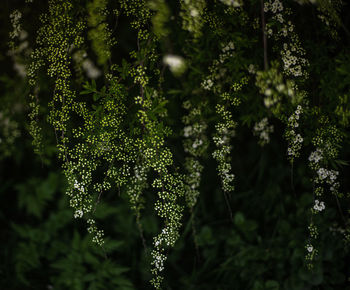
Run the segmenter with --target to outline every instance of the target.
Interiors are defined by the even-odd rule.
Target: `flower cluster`
[[[318,232],[318,228],[312,221],[308,227],[309,232],[310,234],[310,238],[313,239],[317,239],[319,233]]]
[[[212,80],[213,79],[207,78],[209,79],[205,79],[202,83],[201,86],[206,90],[211,90],[211,88],[212,88],[214,84]]]
[[[75,197],[71,199],[71,205],[75,210],[74,214],[74,218],[82,218],[84,214],[84,209],[87,213],[88,212],[92,209],[91,208],[90,206],[82,208],[83,207],[79,207],[82,202],[82,197],[81,200],[78,198],[76,197],[80,195],[81,192],[82,196],[86,195],[85,194],[85,190],[83,185],[78,183],[78,182],[79,181],[75,180],[73,187],[79,192]]]
[[[129,183],[127,189],[127,191],[131,205],[131,209],[134,210],[136,217],[139,218],[140,216],[140,211],[143,207],[142,202],[143,204],[143,201],[141,197],[143,192],[148,186],[147,179],[147,175],[149,171],[149,167],[145,166],[144,162],[140,161],[139,163],[135,165],[134,170],[134,174]]]
[[[292,43],[284,43],[283,46],[283,50],[281,50],[281,53],[282,61],[284,65],[284,71],[288,76],[290,75],[296,77],[307,76],[307,74],[303,69],[304,67],[308,66],[308,61],[304,58],[305,52],[301,47],[299,43],[296,40]]]
[[[320,122],[324,127],[320,129],[317,129],[316,134],[312,141],[315,146],[316,146],[316,150],[311,153],[308,159],[309,161],[310,168],[314,170],[315,174],[314,183],[318,185],[316,189],[321,187],[324,185],[328,185],[330,190],[333,194],[338,194],[338,190],[340,185],[337,179],[339,172],[331,169],[327,169],[327,165],[328,161],[335,158],[338,154],[339,147],[338,143],[341,141],[341,137],[337,129],[333,126],[329,124],[327,119],[323,119],[321,118]]]
[[[133,77],[135,85],[136,84],[140,84],[141,86],[145,86],[148,84],[149,80],[148,76],[146,74],[146,68],[142,65],[140,65],[130,71],[130,76]]]
[[[88,32],[88,36],[91,41],[93,50],[97,56],[97,60],[98,64],[103,65],[110,59],[111,55],[111,47],[116,44],[115,40],[112,36],[112,32],[107,23],[106,24],[106,20],[109,15],[109,11],[107,8],[107,0],[94,0],[89,2],[87,6],[88,16],[87,22],[90,29]]]
[[[17,139],[21,134],[19,127],[19,125],[16,121],[12,119],[10,114],[8,112],[4,111],[0,111],[0,160],[4,157],[6,157],[10,155],[12,151],[13,146]]]
[[[199,188],[201,180],[201,175],[204,167],[203,166],[199,161],[193,158],[186,158],[185,163],[185,168],[186,170],[189,174],[185,176],[185,181],[188,186],[187,190],[186,191],[186,201],[189,208],[193,208],[196,204],[197,203],[197,199],[200,193]]]
[[[306,247],[307,251],[310,253],[314,250],[313,246],[311,244],[307,244]]]
[[[219,56],[219,61],[220,63],[224,63],[225,60],[229,58],[234,56],[234,51],[235,47],[233,42],[231,41],[227,44],[222,44],[221,54]]]
[[[152,252],[152,267],[151,271],[154,276],[151,282],[156,289],[160,289],[160,283],[163,278],[160,273],[164,268],[163,264],[166,259],[165,250],[169,247],[173,247],[179,236],[179,229],[181,225],[181,221],[183,208],[176,202],[178,197],[185,195],[185,187],[183,183],[184,177],[176,174],[165,174],[164,171],[156,181],[151,185],[159,190],[158,194],[159,198],[155,204],[155,209],[159,216],[167,221],[162,230],[154,239],[153,246],[154,244],[154,249]]]
[[[101,72],[89,58],[85,58],[82,63],[82,67],[88,77],[92,79],[97,79],[101,74]]]
[[[221,115],[223,122],[219,123],[215,126],[216,132],[213,138],[214,143],[217,148],[213,153],[213,158],[217,160],[218,166],[218,170],[222,185],[223,192],[230,192],[234,190],[233,179],[234,181],[234,174],[231,173],[230,155],[232,147],[231,143],[231,139],[235,134],[235,130],[236,124],[233,120],[230,112],[226,110],[224,106],[218,104],[216,108],[217,115]]]
[[[315,164],[315,165],[319,163],[323,158],[322,149],[318,148],[315,151],[311,152],[311,153],[308,159],[310,163]]]
[[[226,74],[229,68],[225,66],[225,62],[233,57],[235,48],[234,42],[232,40],[226,44],[221,44],[221,52],[218,58],[214,60],[212,64],[209,68],[210,74],[202,83],[203,88],[212,92],[220,95],[220,100],[216,106],[216,112],[220,119],[220,120],[215,126],[216,131],[213,136],[213,140],[216,148],[212,155],[218,164],[218,172],[224,193],[230,192],[234,190],[233,182],[235,177],[231,170],[232,167],[230,163],[231,159],[230,156],[232,147],[231,140],[235,133],[236,122],[233,119],[230,107],[234,107],[239,105],[241,101],[237,95],[244,85],[248,84],[248,78],[244,76],[238,82],[234,82],[231,86],[232,92],[222,91],[225,86],[225,82],[220,82]]]
[[[259,122],[255,123],[253,130],[254,135],[259,137],[259,144],[262,146],[269,143],[270,142],[270,138],[269,134],[273,132],[274,130],[274,129],[273,125],[269,125],[267,116]]]
[[[146,166],[141,156],[141,160],[139,160],[134,167],[134,174],[131,178],[127,187],[127,192],[131,206],[136,218],[136,223],[139,231],[140,237],[143,243],[144,248],[146,248],[146,242],[143,235],[143,227],[141,221],[141,211],[144,207],[144,200],[143,195],[144,191],[148,188],[147,176],[150,170],[149,166]]]
[[[28,34],[25,30],[21,29],[18,36],[16,46],[15,44],[15,40],[10,40],[9,45],[10,51],[9,49],[8,54],[13,60],[13,67],[14,69],[20,77],[26,77],[27,73],[27,68],[24,62],[27,56],[30,55],[31,49],[29,45],[29,42],[27,38]]]
[[[266,13],[270,11],[274,14],[278,13],[283,11],[283,6],[282,2],[278,0],[274,0],[273,2],[271,1],[266,1],[264,4],[264,12]]]
[[[146,104],[144,107],[141,103],[140,117],[139,122],[144,129],[142,135],[137,143],[138,152],[142,153],[142,162],[144,167],[152,169],[158,177],[152,182],[152,187],[156,189],[158,193],[158,199],[155,204],[154,208],[158,215],[166,221],[161,232],[154,239],[154,247],[152,265],[152,272],[154,276],[151,282],[156,289],[160,289],[160,284],[162,277],[160,273],[164,268],[163,264],[165,260],[165,249],[168,247],[173,247],[179,236],[179,229],[181,225],[181,221],[183,208],[179,205],[177,201],[179,197],[184,195],[183,177],[174,173],[170,173],[170,167],[173,163],[172,155],[169,149],[164,146],[164,138],[169,134],[169,130],[159,125],[159,120],[152,120],[150,117],[150,112]],[[135,170],[135,185],[138,185],[136,194],[135,202],[140,195],[141,191],[147,185],[144,183],[146,176],[142,170]],[[151,104],[159,101],[160,96],[154,94],[149,96]],[[146,143],[144,140],[150,140]],[[135,198],[131,195],[132,200]]]
[[[329,183],[327,184],[333,185],[339,173],[338,171],[332,170],[328,170],[324,168],[320,168],[317,170],[318,178],[316,182],[324,182],[322,181]]]
[[[186,67],[186,65],[184,59],[180,56],[168,54],[163,57],[163,63],[169,66],[170,71],[176,75],[180,75],[181,74],[185,71]]]
[[[324,210],[325,209],[325,205],[323,201],[320,202],[320,201],[316,199],[313,208],[316,212],[320,212]]]
[[[219,83],[220,80],[224,79],[228,71],[226,67],[225,68],[224,63],[233,57],[235,48],[234,43],[233,41],[229,41],[228,43],[221,43],[221,51],[217,59],[214,60],[209,68],[210,74],[203,80],[201,84],[202,88],[209,91],[213,91],[215,93],[222,93],[221,90],[221,86]]]
[[[242,2],[241,0],[219,0],[226,5],[233,7],[241,7],[243,3]]]
[[[201,27],[202,29],[203,21],[202,15],[206,5],[206,4],[204,0],[182,0],[180,1],[181,5],[181,12],[180,14],[182,18],[182,25],[183,29],[188,31],[192,34],[195,39],[201,36],[202,34]]]
[[[326,187],[328,187],[331,193],[340,196],[338,190],[340,186],[339,182],[336,181],[339,174],[338,171],[327,168],[330,160],[331,160],[337,157],[339,144],[341,140],[340,134],[336,128],[330,124],[328,118],[322,117],[318,119],[321,127],[316,130],[316,136],[313,138],[312,143],[316,148],[308,157],[310,167],[314,172],[314,177],[312,181],[314,185],[314,195],[318,198],[314,200],[314,204],[311,209],[312,216],[326,209],[324,201],[320,201]],[[310,239],[316,239],[318,235],[317,225],[313,222],[311,216],[311,222],[309,227]],[[308,263],[308,267],[313,268],[313,261],[317,252],[312,251],[311,255],[307,252],[306,259]]]
[[[101,246],[104,244],[104,231],[102,230],[98,230],[96,224],[95,220],[91,219],[89,219],[87,220],[88,228],[88,232],[93,235],[92,241],[98,245]]]
[[[277,63],[273,62],[269,70],[265,71],[258,71],[256,74],[256,84],[259,89],[260,93],[264,95],[264,104],[272,113],[278,117],[283,114],[282,105],[283,96],[284,97],[293,104],[297,104],[301,103],[304,97],[304,93],[298,90],[298,88],[294,81],[290,80],[284,81],[283,74],[279,72]]]
[[[22,17],[22,13],[18,10],[14,10],[10,15],[11,25],[12,23],[12,29],[13,29],[10,33],[10,39],[15,40],[13,39],[18,38],[22,29],[20,21]]]
[[[139,205],[141,193],[146,187],[147,172],[149,171],[155,177],[151,183],[157,194],[157,198],[154,207],[156,213],[163,220],[161,232],[154,237],[152,254],[152,267],[151,271],[153,275],[151,282],[156,289],[161,289],[162,273],[166,256],[166,250],[174,245],[179,236],[179,231],[181,223],[183,208],[179,203],[179,198],[184,196],[185,192],[183,181],[184,177],[173,171],[173,154],[165,144],[165,138],[171,134],[170,127],[164,126],[163,117],[168,114],[165,106],[167,102],[163,94],[151,86],[146,70],[145,61],[151,67],[156,67],[160,59],[154,55],[153,49],[139,51],[142,47],[138,44],[138,51],[133,52],[132,56],[139,64],[136,68],[130,69],[131,81],[138,86],[139,95],[134,97],[137,114],[137,129],[133,131],[134,136],[133,141],[136,158],[134,176],[129,193],[132,203],[135,203],[136,215],[140,208]],[[133,26],[138,32],[138,42],[151,43],[150,48],[155,39],[149,30],[148,22],[151,18],[151,11],[147,1],[123,1],[123,7],[127,15],[134,19]],[[177,69],[183,62],[176,57],[168,56],[163,60],[171,67]],[[142,53],[142,60],[138,58]]]
[[[317,17],[325,24],[325,28],[336,41],[339,37],[338,33],[338,29],[341,22],[340,18],[340,14],[342,10],[343,2],[344,1],[338,0],[326,2],[313,0],[313,2],[317,2],[317,9],[318,13]]]
[[[302,114],[303,110],[300,104],[299,106],[298,104],[297,108],[291,116],[289,117],[287,126],[285,134],[285,136],[288,142],[288,146],[287,153],[289,159],[293,162],[295,158],[298,158],[300,154],[301,146],[302,148],[303,139],[300,134],[301,133],[297,133],[297,132],[299,125],[300,114]]]
[[[305,51],[302,47],[298,36],[295,31],[295,26],[291,22],[286,20],[284,16],[292,14],[288,9],[284,12],[284,8],[282,2],[279,0],[269,0],[264,3],[264,11],[265,13],[269,12],[272,13],[272,18],[271,16],[272,23],[267,23],[266,28],[268,37],[274,37],[275,41],[282,40],[283,44],[282,50],[280,50],[282,61],[284,65],[284,72],[287,76],[302,77],[307,78],[308,74],[305,69],[310,65],[305,57]],[[276,32],[274,34],[273,29],[276,25],[278,27]]]
[[[318,250],[314,248],[314,246],[310,243],[308,243],[305,247],[307,251],[306,258],[306,260],[310,261],[314,260],[314,259],[317,255],[318,254]],[[308,266],[310,267],[310,263]]]
[[[189,153],[193,156],[199,156],[203,154],[203,153],[206,149],[208,144],[207,143],[204,133],[207,127],[207,125],[203,122],[198,122],[191,125],[193,126],[189,125],[185,127],[184,128],[184,137],[186,138],[184,141],[184,152]]]
[[[164,262],[166,261],[167,257],[163,254],[155,250],[154,249],[151,253],[152,259],[153,257],[152,265],[160,272],[164,270]]]
[[[197,197],[199,196],[199,187],[201,180],[201,175],[203,167],[198,159],[203,156],[207,149],[208,143],[205,131],[207,126],[203,119],[203,109],[208,104],[205,102],[201,102],[195,108],[192,104],[190,100],[184,102],[183,106],[189,113],[182,118],[183,123],[186,125],[183,130],[183,136],[186,138],[183,142],[185,152],[190,155],[185,159],[185,168],[187,172],[185,179],[185,183],[187,188],[185,196],[187,205],[191,210],[195,205],[197,201]]]
[[[248,68],[247,69],[250,74],[255,74],[256,72],[256,66],[255,68],[254,64],[249,64]]]

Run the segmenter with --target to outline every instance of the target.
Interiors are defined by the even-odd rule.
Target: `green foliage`
[[[112,31],[108,28],[108,24],[106,23],[106,19],[109,13],[107,7],[107,0],[94,0],[87,4],[87,9],[89,14],[88,21],[88,25],[90,28],[88,36],[92,43],[92,48],[97,56],[97,60],[98,64],[103,65],[110,59],[111,55],[110,49],[116,43],[112,36]]]
[[[349,193],[348,169],[350,61],[348,55],[348,8],[340,1],[267,0],[263,1],[123,0],[49,0],[46,4],[28,0],[22,3],[10,3],[1,15],[7,23],[0,31],[7,43],[1,46],[0,58],[6,63],[0,69],[1,94],[0,125],[0,173],[4,178],[0,185],[0,223],[2,227],[1,243],[0,289],[201,289],[347,289],[350,273],[345,261],[349,258]]]

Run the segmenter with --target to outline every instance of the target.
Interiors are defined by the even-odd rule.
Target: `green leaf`
[[[265,289],[268,290],[277,290],[281,289],[279,287],[279,283],[277,281],[271,280],[267,280],[269,281],[266,281],[265,285]]]
[[[244,215],[240,212],[237,212],[234,217],[234,223],[238,226],[243,225],[245,221]]]

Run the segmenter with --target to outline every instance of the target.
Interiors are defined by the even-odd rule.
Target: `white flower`
[[[322,180],[326,178],[327,178],[328,174],[328,171],[324,168],[320,168],[317,172],[320,179]]]
[[[313,162],[318,163],[321,159],[322,161],[323,156],[322,155],[322,150],[318,148],[317,147],[316,151],[312,152],[309,157],[308,160],[311,162]]]
[[[90,59],[86,59],[82,62],[82,66],[84,70],[89,78],[94,79],[98,78],[101,74],[101,72],[94,64]]]
[[[202,85],[202,87],[206,90],[210,90],[212,87],[214,83],[213,82],[211,79],[207,79],[203,81],[201,85]]]
[[[272,92],[272,90],[270,89],[266,89],[264,93],[266,96],[271,96]]]
[[[333,170],[329,172],[329,178],[331,183],[335,183],[333,182],[336,180],[337,176],[339,173],[340,172],[336,171]]]
[[[191,8],[190,15],[193,17],[197,17],[199,14],[198,10],[194,8],[192,10]]]
[[[273,125],[269,125],[268,120],[265,116],[260,122],[254,124],[254,135],[259,136],[261,145],[265,145],[265,144],[269,143],[270,139],[269,134],[273,132],[274,130],[274,129]]]
[[[190,136],[191,135],[192,127],[190,126],[186,126],[184,129],[184,137],[186,137],[186,138]]]
[[[238,7],[242,6],[241,5],[240,1],[234,0],[221,0],[221,2],[229,6]]]
[[[83,211],[79,209],[80,210],[76,210],[74,214],[74,218],[81,218],[83,215]]]
[[[180,56],[168,54],[163,57],[163,62],[167,65],[168,65],[170,69],[173,73],[177,73],[182,72],[185,67],[185,63],[184,59]]]
[[[285,85],[283,84],[279,84],[278,86],[277,84],[276,90],[277,88],[278,92],[281,92],[285,90]]]
[[[315,204],[313,208],[315,209],[313,210],[319,211],[319,212],[325,209],[325,205],[323,201],[320,202],[319,200],[315,200]]]
[[[251,63],[248,67],[248,71],[250,74],[254,74],[256,71],[255,66],[252,64]]]

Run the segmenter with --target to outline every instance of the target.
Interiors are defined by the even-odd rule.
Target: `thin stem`
[[[140,237],[141,238],[145,253],[146,251],[147,253],[147,246],[145,238],[144,239],[143,229],[140,219],[140,212],[138,212],[136,216],[136,223],[139,231]]]
[[[229,211],[230,217],[231,222],[234,223],[233,218],[233,214],[228,198],[227,194],[224,190],[223,192],[225,199],[226,204]]]
[[[191,214],[191,224],[193,240],[195,247],[196,252],[197,260],[200,261],[200,255],[198,241],[197,237],[197,233],[195,225],[195,215],[193,209],[193,207],[192,206],[190,210]]]
[[[264,0],[261,0],[261,19],[262,29],[263,37],[264,55],[264,70],[268,70],[268,66],[267,49],[267,42],[266,31],[265,26],[266,26],[265,22],[264,5]]]
[[[292,191],[295,199],[296,201],[297,196],[296,198],[296,194],[294,184],[294,158],[291,163],[291,185]]]

